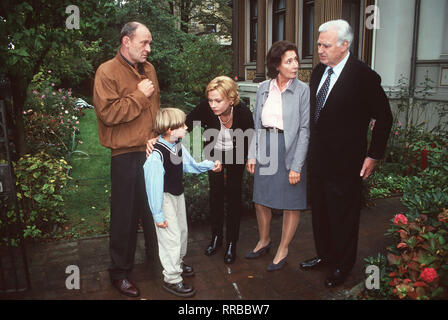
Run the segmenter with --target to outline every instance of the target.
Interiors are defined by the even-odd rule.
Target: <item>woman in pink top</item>
[[[255,204],[260,239],[253,250],[245,256],[249,259],[254,259],[259,257],[270,249],[272,245],[270,234],[271,209],[278,209],[283,211],[283,222],[282,237],[275,256],[268,267],[268,271],[280,270],[285,264],[288,254],[288,247],[295,233],[299,222],[300,210],[306,209],[306,166],[305,161],[308,147],[309,135],[309,86],[297,79],[299,63],[297,47],[293,43],[286,41],[275,42],[267,54],[268,75],[271,79],[261,83],[257,92],[256,107],[254,114],[255,134],[250,146],[247,165],[248,171],[254,175],[254,189],[253,200]]]

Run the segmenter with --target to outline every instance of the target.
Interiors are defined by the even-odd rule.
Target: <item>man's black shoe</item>
[[[230,242],[227,244],[227,248],[226,253],[224,259],[225,264],[231,264],[235,261],[236,257],[236,243],[234,242]]]
[[[218,247],[220,247],[222,244],[222,237],[218,236],[213,236],[213,237],[209,245],[206,249],[204,253],[206,256],[210,256],[215,254]]]
[[[124,279],[114,280],[112,280],[112,285],[122,294],[131,297],[138,297],[140,294],[139,290],[132,282],[125,278]]]
[[[315,258],[305,261],[301,263],[300,264],[301,269],[306,270],[310,270],[315,269],[325,264],[324,260],[318,257],[315,257]]]
[[[191,285],[185,284],[182,282],[175,284],[171,284],[164,282],[163,287],[165,290],[177,296],[187,298],[187,297],[191,297],[195,294],[195,290],[194,289]]]
[[[339,269],[334,269],[327,277],[325,281],[325,286],[328,288],[333,288],[340,285],[346,281],[347,275],[346,273]]]
[[[184,277],[190,277],[194,275],[195,273],[194,274],[194,269],[190,266],[183,263],[182,264],[182,269],[183,271],[181,275]]]

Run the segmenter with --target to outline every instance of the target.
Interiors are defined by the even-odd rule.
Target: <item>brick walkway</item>
[[[266,270],[280,240],[282,221],[281,215],[274,215],[271,228],[274,250],[257,260],[245,260],[244,255],[255,246],[258,239],[257,225],[255,216],[247,216],[242,219],[240,238],[237,249],[238,257],[233,265],[228,266],[223,263],[224,248],[212,257],[207,257],[202,253],[209,241],[209,225],[191,225],[188,252],[186,262],[195,268],[196,275],[186,281],[193,284],[197,292],[193,300],[237,300],[241,299],[260,300],[300,300],[341,299],[347,296],[348,290],[365,280],[363,258],[383,252],[391,240],[384,236],[394,214],[404,210],[399,197],[376,201],[376,207],[363,209],[361,216],[360,236],[357,263],[345,284],[340,287],[329,290],[323,285],[327,269],[306,272],[299,269],[299,262],[315,256],[310,212],[302,213],[299,227],[290,247],[288,260],[283,270],[271,273]],[[107,269],[109,263],[108,236],[72,241],[64,241],[45,244],[34,244],[27,247],[32,289],[23,293],[0,294],[0,299],[131,299],[122,296],[111,286]],[[159,259],[149,261],[145,258],[143,234],[139,233],[134,270],[131,277],[141,290],[141,299],[156,300],[180,299],[164,291],[161,286],[163,280]],[[65,270],[68,265],[78,265],[81,273],[81,288],[77,290],[67,290],[65,286],[66,275]]]

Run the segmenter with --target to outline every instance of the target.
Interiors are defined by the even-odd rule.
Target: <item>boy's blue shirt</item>
[[[143,167],[145,180],[146,191],[150,208],[155,222],[157,223],[161,223],[165,221],[165,216],[162,209],[164,188],[164,178],[165,172],[162,160],[158,152],[152,152],[150,156],[147,159]],[[183,171],[189,173],[194,173],[198,174],[213,169],[214,165],[214,162],[207,160],[197,163],[184,146],[180,143],[178,143],[182,149],[182,157]],[[161,137],[159,137],[158,142],[162,143],[167,146],[174,152],[176,149],[176,143],[169,142]]]

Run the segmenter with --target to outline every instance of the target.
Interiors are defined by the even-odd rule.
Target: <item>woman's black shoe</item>
[[[225,264],[231,264],[235,261],[236,257],[236,244],[235,242],[231,242],[227,244],[227,246],[226,253],[224,259]]]
[[[206,256],[210,256],[215,254],[218,247],[220,247],[222,244],[222,238],[218,236],[214,236],[211,241],[209,245],[206,249],[204,253]]]
[[[262,248],[257,251],[256,252],[252,251],[247,254],[246,254],[245,258],[248,259],[255,259],[260,257],[263,253],[268,252],[272,245],[272,240],[268,245]]]

